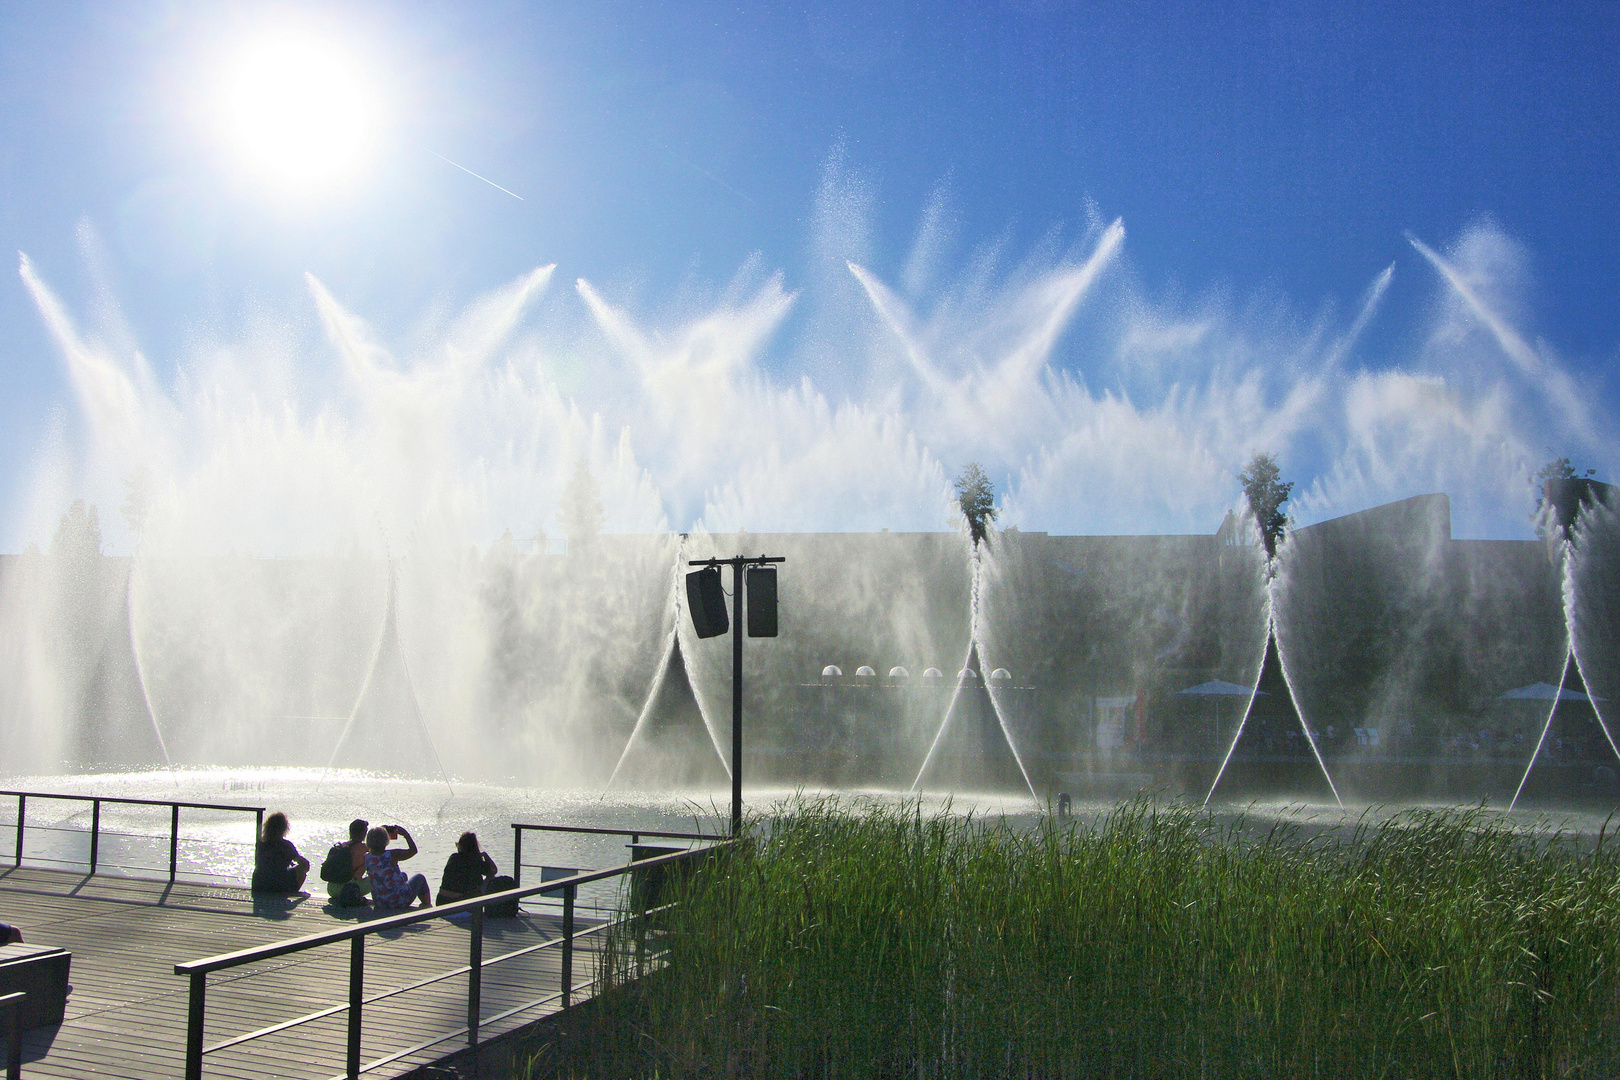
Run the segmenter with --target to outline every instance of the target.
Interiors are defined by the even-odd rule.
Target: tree
[[[50,553],[54,556],[85,558],[99,555],[101,551],[101,535],[97,508],[92,504],[87,507],[84,499],[75,499],[61,519],[50,545]]]
[[[586,462],[580,459],[564,492],[557,518],[568,540],[570,548],[588,543],[599,534],[606,519],[606,514],[599,496],[599,487]]]
[[[1569,457],[1561,456],[1552,459],[1540,467],[1532,477],[1532,483],[1536,491],[1536,505],[1530,516],[1544,537],[1547,522],[1557,523],[1559,535],[1567,537],[1582,504],[1592,499],[1591,484],[1585,483],[1595,477],[1596,469],[1587,469],[1583,474],[1576,469]]]
[[[1582,478],[1569,457],[1556,457],[1539,468],[1532,478],[1532,483],[1537,493],[1537,502],[1536,511],[1533,516],[1538,516],[1546,501],[1547,485],[1549,481]],[[1586,469],[1583,478],[1595,477],[1596,469]]]
[[[1287,524],[1287,516],[1280,507],[1289,500],[1293,482],[1282,482],[1274,454],[1256,453],[1239,477],[1240,482],[1264,544],[1268,557],[1275,557],[1278,542],[1283,538]]]
[[[994,487],[977,462],[967,464],[954,481],[954,488],[962,514],[967,523],[974,546],[988,540],[988,527],[998,514],[994,506]]]
[[[151,473],[145,466],[138,466],[123,480],[129,490],[126,498],[120,509],[128,524],[132,534],[138,539],[142,534],[150,509]]]

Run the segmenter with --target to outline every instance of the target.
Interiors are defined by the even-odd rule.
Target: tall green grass
[[[800,800],[761,823],[756,841],[680,881],[657,944],[666,951],[658,976],[620,990],[635,1006],[622,1014],[612,1069],[666,1077],[1490,1077],[1613,1076],[1620,1071],[1620,863],[1612,848],[1544,831],[1526,836],[1487,813],[1414,811],[1389,821],[1309,835],[1286,823],[1263,832],[1183,806],[1130,802],[1094,824],[1051,821],[1023,833],[955,815],[922,816],[918,807]],[[623,983],[635,960],[632,940],[622,937],[601,963],[604,981]],[[587,1056],[568,1065],[578,1076],[599,1072]]]

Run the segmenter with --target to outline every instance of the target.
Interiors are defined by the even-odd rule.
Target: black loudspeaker
[[[747,633],[748,637],[778,637],[777,570],[771,567],[749,567],[746,571],[746,611]]]
[[[723,635],[728,632],[729,624],[726,609],[726,599],[721,580],[721,573],[718,567],[709,567],[686,574],[688,604],[695,631],[700,639]]]

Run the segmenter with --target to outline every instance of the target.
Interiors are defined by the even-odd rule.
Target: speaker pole
[[[761,555],[757,557],[742,556],[724,559],[690,560],[687,565],[712,569],[717,573],[720,566],[730,566],[733,573],[733,616],[729,631],[733,636],[732,665],[732,743],[731,766],[732,792],[732,835],[740,837],[742,826],[742,702],[743,697],[742,642],[744,623],[747,567],[784,563],[786,557]],[[698,619],[697,602],[692,600],[694,626],[700,637],[717,636],[725,631]],[[688,574],[689,596],[695,596],[693,583],[700,575]],[[760,636],[777,636],[773,618],[770,627]],[[723,599],[719,618],[724,618]]]
[[[744,564],[740,561],[732,561],[733,584],[732,657],[732,746],[731,761],[732,805],[731,809],[733,838],[740,836],[742,827],[742,730],[743,692],[742,658],[744,603],[746,588],[746,576]]]

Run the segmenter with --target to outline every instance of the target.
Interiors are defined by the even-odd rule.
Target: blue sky
[[[1071,456],[1066,431],[1092,422],[1106,443],[1109,394],[1186,435],[1191,485],[1231,474],[1248,446],[1276,448],[1316,517],[1447,483],[1551,447],[1613,476],[1614,361],[1620,348],[1620,97],[1613,78],[1620,14],[1616,5],[1392,4],[1129,4],[608,4],[9,4],[0,10],[0,238],[122,364],[138,348],[168,409],[193,416],[202,354],[252,353],[274,336],[294,355],[278,386],[306,422],[365,411],[323,374],[331,352],[306,274],[392,345],[399,368],[453,311],[545,264],[557,267],[526,332],[542,381],[585,416],[593,466],[625,474],[623,528],[662,516],[669,526],[934,527],[934,508],[840,514],[837,492],[807,517],[770,510],[716,453],[700,454],[644,417],[659,411],[648,359],[633,401],[601,395],[607,305],[664,342],[716,311],[758,305],[774,274],[791,297],[740,369],[786,396],[807,376],[830,416],[850,402],[876,426],[892,419],[922,446],[920,466],[895,436],[896,501],[956,471],[962,438],[932,423],[946,407],[890,375],[873,309],[848,262],[907,297],[942,372],[949,339],[971,339],[1052,274],[1086,263],[1117,218],[1125,238],[1062,329],[1030,391],[1055,418],[1030,441],[972,443],[1029,527],[1061,531],[1201,530],[1231,483],[1208,506],[1095,516],[1061,504],[1076,475],[1129,465]],[[205,117],[226,60],[257,36],[297,25],[346,53],[382,103],[372,152],[330,189],[297,195],[247,174]],[[38,541],[55,504],[76,491],[111,506],[132,444],[108,451],[27,281],[0,287],[0,492],[9,495],[0,548]],[[1390,373],[1415,373],[1457,389],[1465,439],[1483,446],[1510,429],[1523,445],[1504,457],[1421,458],[1409,484],[1371,477],[1386,460],[1347,401],[1388,401]],[[1513,499],[1454,490],[1466,530],[1493,536],[1526,532]],[[1220,396],[1248,386],[1263,430],[1252,438],[1217,435]],[[187,452],[164,459],[176,500],[197,499],[198,426],[182,424]],[[1510,340],[1449,289],[1409,233],[1472,282]],[[1196,343],[1163,368],[1132,357],[1143,326]],[[1344,378],[1303,393],[1323,338],[1346,339]],[[489,494],[466,531],[537,526]],[[487,449],[461,441],[457,485],[492,485]],[[805,465],[843,438],[832,420],[780,453]],[[1548,383],[1576,386],[1594,416],[1570,423]],[[530,478],[565,476],[572,444],[534,459]],[[443,162],[440,154],[523,196],[518,200]],[[582,277],[604,305],[588,316]]]

